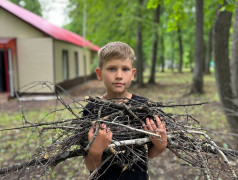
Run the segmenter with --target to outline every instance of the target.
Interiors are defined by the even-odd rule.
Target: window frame
[[[68,50],[62,50],[62,66],[63,80],[68,80],[69,78],[69,57]]]

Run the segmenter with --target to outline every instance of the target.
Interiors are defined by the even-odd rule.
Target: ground
[[[69,90],[70,94],[75,97],[78,98],[83,98],[91,94],[98,95],[99,95],[105,92],[104,91],[103,84],[96,80],[91,80],[74,88]],[[8,102],[6,97],[5,96],[5,100],[0,101],[0,112],[8,113],[10,114],[14,112],[20,111],[21,109],[19,101],[16,98],[10,99]],[[41,108],[45,108],[50,107],[55,105],[55,100],[34,101],[28,100],[30,101],[24,101],[24,110],[37,110]]]
[[[229,127],[221,110],[221,106],[217,98],[217,94],[213,92],[215,88],[214,80],[212,80],[208,76],[205,86],[205,95],[184,96],[187,94],[190,85],[189,80],[192,76],[189,74],[177,74],[177,80],[180,75],[180,83],[170,78],[175,76],[172,74],[166,74],[166,79],[163,77],[160,82],[154,85],[147,85],[143,88],[139,88],[134,84],[132,84],[130,91],[138,95],[144,96],[156,102],[165,102],[172,101],[178,103],[185,103],[210,102],[190,112],[194,114],[194,117],[200,121],[201,125],[207,129],[222,132],[229,132]],[[178,160],[168,149],[158,157],[149,161],[149,173],[152,180],[176,179],[180,180],[185,179],[205,179],[200,169],[192,168],[182,161]],[[48,173],[48,175],[43,177],[46,179],[87,179],[88,172],[85,168],[82,158],[73,158],[53,168],[53,171]],[[72,89],[68,92],[76,99],[82,99],[86,96],[90,95],[94,95],[98,96],[102,95],[105,91],[102,83],[96,80],[91,80]],[[14,99],[9,100],[11,101],[5,102],[0,101],[0,112],[3,116],[7,116],[11,122],[19,121],[21,118],[21,108],[18,101]],[[37,111],[41,109],[50,109],[56,105],[54,100],[50,100],[46,101],[26,101],[22,102],[24,112],[29,113]],[[14,155],[9,155],[8,160],[5,160],[2,155],[0,157],[0,163],[1,167],[11,164],[11,160],[14,160]],[[232,147],[233,139],[229,138],[226,140],[220,138],[218,141],[219,145]],[[14,148],[13,144],[9,143],[8,146],[3,146],[1,153],[7,156],[9,148]],[[12,142],[7,136],[2,136],[2,142]],[[20,117],[14,116],[15,120],[11,120],[11,114],[16,114],[18,113]],[[0,121],[0,128],[7,127]],[[16,135],[9,133],[11,138]],[[12,179],[9,176],[4,179]],[[38,117],[40,115],[34,115],[34,117]],[[24,150],[24,144],[22,152],[26,152]]]

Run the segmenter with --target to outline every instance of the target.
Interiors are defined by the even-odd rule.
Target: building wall
[[[27,37],[47,37],[47,35],[33,27],[19,18],[0,7],[0,37],[6,37],[11,38],[22,37],[20,38]]]
[[[68,53],[69,72],[69,76],[68,80],[71,80],[75,78],[80,77],[89,76],[91,73],[91,51],[87,49],[84,49],[78,46],[65,42],[57,40],[54,40],[54,51],[55,57],[54,55],[55,73],[55,82],[58,83],[65,81],[63,75],[63,59],[62,61],[63,54],[63,50],[67,51]],[[74,53],[77,52],[78,52],[78,74],[79,75],[75,74],[75,62]],[[84,57],[85,55],[86,59],[84,61]],[[85,64],[84,62],[86,62],[86,66]]]
[[[45,34],[37,29],[33,27],[19,18],[0,7],[0,38],[16,38],[16,57],[13,58],[13,73],[14,89],[16,92],[20,88],[31,82],[36,81],[49,81],[53,82],[54,78],[53,73],[53,51],[52,38],[50,38]],[[42,89],[38,92],[50,92],[46,89]],[[35,91],[35,89],[31,89],[29,92]]]
[[[69,59],[69,78],[66,80],[73,80],[78,78],[85,77],[91,75],[91,65],[92,51],[69,43],[54,39],[25,22],[19,18],[0,7],[0,38],[16,38],[16,60],[14,60],[14,67],[13,71],[14,75],[14,88],[15,92],[19,88],[31,82],[36,81],[48,81],[57,83],[61,83],[67,81],[63,78],[62,55],[62,51],[64,50],[68,51]],[[78,52],[78,70],[79,72],[76,76],[75,69],[74,52]],[[84,55],[87,58],[84,61]],[[46,92],[43,89],[42,92]]]
[[[41,81],[45,81],[54,82],[53,51],[53,39],[51,38],[18,38],[17,41],[18,60],[19,78],[19,86],[22,87],[30,83],[35,82],[37,83]],[[51,91],[48,87],[42,88],[42,86],[41,85],[31,89],[27,92],[42,93],[51,92]],[[24,91],[26,90],[21,89],[20,92]],[[52,87],[53,92],[54,90],[53,85]]]

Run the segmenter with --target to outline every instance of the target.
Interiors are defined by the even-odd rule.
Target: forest
[[[224,112],[228,121],[232,128],[233,132],[237,132],[238,126],[237,110],[238,100],[237,96],[238,94],[238,9],[236,0],[220,0],[208,1],[198,0],[194,1],[178,0],[149,0],[127,1],[125,0],[112,2],[107,0],[101,1],[85,0],[70,0],[70,8],[71,10],[69,15],[72,19],[71,23],[65,26],[65,28],[82,35],[97,45],[102,46],[108,42],[113,41],[122,41],[127,43],[135,49],[136,53],[137,83],[142,87],[144,83],[156,83],[155,76],[157,66],[162,73],[165,67],[177,72],[182,73],[184,68],[189,68],[193,74],[191,86],[191,91],[187,94],[198,93],[204,93],[203,82],[203,75],[210,73],[211,66],[214,68],[217,88]],[[143,78],[143,72],[145,68],[150,68],[150,79],[146,82]]]

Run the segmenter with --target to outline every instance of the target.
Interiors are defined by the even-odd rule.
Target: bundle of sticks
[[[89,143],[87,139],[87,135],[90,128],[93,124],[97,124],[104,123],[109,127],[113,133],[113,139],[107,150],[111,156],[115,156],[119,153],[123,152],[125,148],[130,149],[131,145],[143,146],[150,143],[149,135],[158,136],[152,132],[146,131],[142,127],[146,117],[152,118],[157,114],[165,124],[166,127],[168,144],[167,148],[178,157],[190,165],[201,169],[207,179],[212,179],[220,177],[225,177],[229,179],[237,179],[237,166],[232,165],[231,162],[237,160],[238,155],[238,151],[230,149],[225,149],[218,146],[216,144],[204,129],[202,129],[198,121],[191,116],[186,110],[188,107],[201,105],[204,103],[192,104],[165,104],[148,100],[141,102],[135,100],[123,98],[121,99],[101,100],[100,98],[88,96],[81,100],[72,99],[71,103],[66,103],[60,95],[56,97],[63,105],[65,110],[71,113],[72,118],[48,122],[37,123],[29,122],[25,119],[25,126],[8,129],[1,129],[0,131],[7,131],[15,129],[30,128],[37,128],[39,132],[39,136],[44,136],[45,133],[52,131],[56,132],[51,142],[47,141],[47,143],[42,142],[41,146],[37,150],[33,155],[31,159],[24,162],[5,167],[0,168],[0,176],[5,176],[11,173],[16,172],[23,174],[26,169],[30,167],[44,167],[46,170],[72,157],[85,156],[94,139]],[[85,108],[85,104],[90,102],[96,106],[97,111],[93,113]],[[176,108],[183,108],[184,112],[176,113]],[[87,116],[82,116],[83,111],[89,112]],[[132,163],[129,158],[127,163]],[[104,114],[109,111],[111,113]]]

